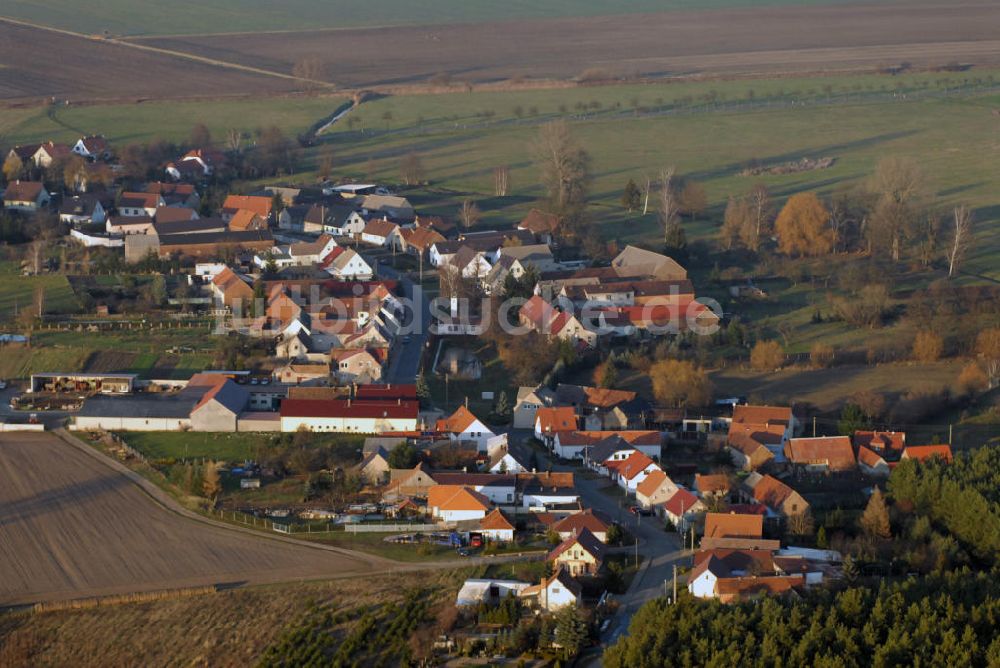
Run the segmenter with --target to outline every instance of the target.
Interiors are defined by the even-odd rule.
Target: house
[[[38,168],[47,169],[57,162],[70,158],[73,154],[72,148],[70,146],[49,141],[40,145],[32,157],[33,161]]]
[[[302,231],[306,233],[327,233],[344,237],[343,230],[354,211],[352,206],[344,204],[329,204],[322,202],[311,205],[303,216],[302,223]]]
[[[611,265],[620,277],[639,278],[647,278],[663,280],[682,280],[687,278],[687,271],[674,260],[664,255],[629,245],[611,261]]]
[[[155,181],[146,184],[144,191],[148,193],[155,193],[161,195],[166,205],[170,207],[180,207],[194,210],[200,207],[201,199],[195,187],[191,184],[177,183],[167,183]]]
[[[198,213],[193,209],[181,206],[164,205],[157,208],[153,216],[154,222],[163,225],[196,221],[200,219]],[[199,226],[193,226],[189,229],[181,228],[173,231],[175,233],[203,229]]]
[[[578,513],[571,514],[552,524],[549,528],[559,535],[560,539],[566,540],[573,536],[581,534],[585,530],[590,531],[601,543],[607,543],[607,534],[612,522],[610,518],[600,511],[588,508]]]
[[[412,469],[390,469],[390,481],[383,496],[384,501],[397,501],[403,498],[427,498],[430,489],[439,485],[424,468],[423,462]]]
[[[773,514],[780,517],[790,517],[800,515],[809,510],[809,504],[800,494],[778,479],[770,475],[762,475],[756,472],[750,474],[743,482],[743,494],[750,502],[762,504]]]
[[[906,433],[897,431],[873,431],[859,430],[854,433],[853,442],[855,447],[864,447],[880,455],[888,455],[898,456],[905,448]]]
[[[26,212],[33,212],[47,205],[50,200],[50,196],[41,182],[15,180],[8,183],[3,195],[4,209]]]
[[[106,139],[102,136],[90,136],[79,139],[72,148],[72,152],[88,160],[94,161],[106,159],[110,157],[109,145]]]
[[[225,156],[222,152],[211,149],[193,149],[176,161],[167,164],[165,171],[169,177],[176,181],[187,179],[198,180],[211,175],[218,169],[225,165]]]
[[[219,218],[201,218],[192,210],[180,207],[161,207],[157,209],[157,218],[153,223],[153,228],[158,235],[163,237],[180,234],[207,234],[212,233],[219,234],[229,231],[226,222]],[[140,215],[137,220],[145,217]],[[267,234],[265,231],[260,234]],[[238,233],[246,235],[248,233]]]
[[[515,504],[517,492],[517,476],[513,474],[498,474],[458,471],[439,471],[432,474],[435,481],[440,485],[461,486],[472,490],[482,495],[493,504],[509,506]]]
[[[714,513],[710,512],[705,515],[704,533],[701,540],[701,549],[729,548],[774,550],[780,548],[780,541],[763,539],[763,527],[764,517],[758,514],[722,513]]]
[[[325,385],[329,383],[331,370],[329,363],[311,362],[301,362],[293,361],[275,368],[272,374],[275,381],[289,385]]]
[[[268,228],[267,221],[258,214],[253,211],[245,209],[240,209],[228,220],[228,229],[235,231],[262,230]]]
[[[945,463],[951,463],[953,460],[952,448],[947,444],[935,445],[907,446],[904,450],[901,459],[906,460],[912,459],[920,462],[924,462],[934,458],[939,458]]]
[[[703,500],[714,496],[720,498],[726,497],[730,493],[732,486],[728,475],[724,474],[695,474],[694,489]]]
[[[102,224],[106,223],[107,213],[99,197],[92,194],[86,194],[64,197],[59,209],[59,217],[60,221],[74,226],[79,225]]]
[[[337,247],[332,250],[319,265],[320,269],[324,270],[336,279],[343,281],[367,281],[372,279],[374,275],[374,270],[360,254],[349,248]]]
[[[445,237],[431,227],[417,227],[412,228],[401,229],[399,236],[400,249],[404,252],[423,257],[427,256],[431,247],[436,243],[445,241]]]
[[[117,205],[119,215],[126,217],[132,217],[147,216],[153,219],[159,207],[166,206],[162,196],[156,193],[134,192],[127,191],[121,193]]]
[[[751,425],[763,425],[767,427],[780,426],[784,428],[784,437],[782,443],[782,448],[787,440],[795,436],[800,431],[800,424],[791,407],[763,406],[737,404],[733,409],[732,425],[742,424]],[[777,456],[781,454],[781,449],[777,452],[771,451]]]
[[[443,269],[455,273],[463,278],[481,279],[490,273],[492,267],[484,252],[473,248],[464,244],[447,262],[442,265]]]
[[[729,603],[769,596],[782,595],[797,596],[796,590],[805,586],[805,576],[801,575],[779,576],[757,576],[726,578],[719,581],[716,586],[719,601],[723,603]]]
[[[484,517],[479,524],[479,530],[487,540],[496,542],[507,543],[513,542],[515,527],[498,507]]]
[[[521,599],[540,609],[552,612],[568,606],[578,607],[582,600],[582,588],[564,569],[560,568],[554,572],[552,576],[542,579],[540,584],[528,587],[520,593]]]
[[[380,219],[374,218],[367,223],[361,233],[360,241],[379,247],[392,248],[400,247],[396,240],[399,236],[399,232],[400,228],[397,224],[385,219]]]
[[[541,242],[547,244],[551,244],[554,240],[560,224],[561,220],[557,215],[540,211],[533,208],[523,220],[517,225],[517,229],[529,231]]]
[[[175,256],[196,258],[209,257],[217,258],[224,254],[243,251],[264,252],[274,248],[274,241],[269,231],[252,230],[241,232],[232,231],[171,234],[159,234],[159,256],[163,258]]]
[[[498,261],[508,257],[511,261],[510,272],[515,278],[520,278],[530,267],[540,274],[558,270],[560,266],[556,261],[548,244],[533,244],[518,246],[506,246],[501,248],[498,253]]]
[[[624,460],[606,462],[606,466],[612,479],[627,493],[635,493],[636,489],[641,482],[654,471],[661,470],[659,466],[652,459],[640,452],[634,452]]]
[[[331,364],[337,380],[340,384],[361,383],[376,383],[381,381],[383,376],[383,368],[381,363],[368,349],[336,349],[330,351]]]
[[[553,393],[546,387],[542,386],[532,387],[524,386],[518,388],[515,406],[513,410],[513,428],[518,429],[533,429],[536,421],[536,413],[539,408],[552,405]]]
[[[491,504],[488,498],[476,491],[460,485],[437,485],[429,489],[427,505],[429,513],[434,517],[446,522],[455,522],[465,520],[485,518],[490,509]]]
[[[498,447],[491,448],[489,454],[490,459],[487,465],[487,470],[492,473],[523,473],[531,470],[531,463],[534,457],[529,453],[525,453],[511,448],[506,442]]]
[[[699,514],[705,511],[705,507],[701,500],[688,490],[677,487],[677,491],[657,508],[661,512],[665,519],[669,520],[679,531],[684,532]]]
[[[371,194],[364,196],[361,202],[361,208],[364,215],[375,215],[396,220],[408,222],[414,221],[416,215],[413,206],[406,198],[392,195]]]
[[[285,399],[281,403],[280,409],[282,432],[295,432],[302,428],[310,431],[370,434],[392,432],[409,432],[418,430],[419,405],[414,401],[374,401]]]
[[[477,606],[484,603],[488,605],[495,605],[507,598],[520,596],[525,591],[531,587],[531,583],[511,580],[481,579],[469,579],[464,582],[457,595],[455,605],[459,607],[466,607]]]
[[[857,465],[852,445],[849,436],[833,436],[827,437],[793,438],[786,443],[784,453],[787,460],[792,464],[810,471],[817,471],[840,472],[854,470]]]
[[[858,446],[857,453],[857,459],[858,465],[862,472],[869,476],[878,477],[888,477],[892,471],[885,459],[874,451],[864,446]]]
[[[210,284],[213,295],[216,301],[231,309],[233,312],[242,313],[246,312],[245,306],[251,303],[254,297],[254,292],[246,278],[238,274],[227,266],[214,276]]]
[[[771,552],[762,550],[728,549],[699,550],[695,555],[694,566],[688,578],[688,590],[694,596],[700,598],[716,598],[725,603],[741,600],[754,595],[780,593],[790,589],[805,586],[808,566],[804,559],[773,556]]]
[[[240,211],[250,211],[269,223],[272,217],[273,197],[256,195],[231,195],[227,196],[223,203],[221,211],[222,218],[229,223]]]
[[[573,472],[546,472],[544,473],[522,473],[516,474],[517,487],[517,495],[521,500],[523,508],[529,508],[575,512],[579,510],[579,496],[576,490]]]
[[[584,528],[580,533],[570,536],[548,554],[545,561],[553,563],[553,568],[563,568],[572,577],[597,575],[603,566],[605,549],[603,543],[596,538],[588,529]]]
[[[727,451],[735,466],[747,471],[756,470],[774,460],[776,450],[784,460],[783,449],[786,427],[779,424],[769,425],[765,424],[733,423],[730,427],[726,443]]]
[[[249,401],[249,392],[242,386],[219,374],[198,374],[189,381],[188,387],[199,387],[210,386],[192,410],[190,416],[191,426],[194,431],[225,432],[236,432],[238,417],[246,408]]]
[[[653,470],[636,486],[636,502],[645,509],[652,509],[668,500],[678,492],[679,488],[662,470]]]
[[[486,453],[488,440],[497,436],[465,406],[460,406],[451,416],[437,421],[436,430],[440,433],[447,434],[450,440],[475,442],[478,450]]]
[[[356,473],[373,485],[379,485],[385,482],[389,478],[391,468],[388,461],[386,452],[381,448],[375,452],[367,454],[355,469]]]
[[[640,452],[652,459],[657,460],[662,456],[662,438],[659,432],[639,430],[618,431],[586,431],[581,433],[592,440],[593,444],[585,453],[585,457],[590,467],[603,475],[607,474],[607,462],[625,459],[635,452]]]
[[[144,215],[142,216],[110,216],[106,218],[105,225],[105,229],[108,234],[116,236],[148,236],[151,238],[143,241],[151,241],[157,244],[153,250],[155,251],[158,247],[158,237],[155,233],[154,223],[150,217]],[[128,260],[128,249],[125,254]]]
[[[536,410],[536,417],[534,427],[535,437],[552,448],[555,436],[558,432],[576,430],[577,426],[577,419],[576,414],[572,407],[541,407]],[[562,457],[566,456],[562,453],[557,453]]]

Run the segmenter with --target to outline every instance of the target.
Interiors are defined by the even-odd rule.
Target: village
[[[69,430],[95,442],[116,444],[125,458],[136,455],[128,443],[136,432],[268,436],[272,443],[304,446],[321,438],[352,436],[351,464],[264,462],[249,449],[238,460],[198,462],[201,477],[222,477],[208,511],[269,520],[274,532],[326,523],[328,531],[377,534],[386,542],[475,560],[496,558],[483,577],[468,579],[454,597],[464,623],[441,641],[443,649],[500,653],[513,641],[522,609],[556,615],[567,607],[581,612],[562,626],[578,621],[607,643],[621,635],[638,605],[662,594],[676,602],[679,585],[695,597],[730,603],[766,596],[795,596],[809,588],[856,576],[859,565],[847,555],[849,540],[815,524],[814,512],[885,512],[879,488],[900,460],[952,460],[949,445],[907,444],[904,432],[860,430],[844,435],[822,435],[795,406],[750,405],[743,397],[705,402],[699,413],[603,383],[546,382],[519,387],[515,397],[487,385],[452,411],[439,408],[427,385],[457,377],[481,378],[483,362],[471,352],[482,337],[529,335],[598,361],[609,350],[716,329],[723,315],[698,299],[685,267],[667,255],[627,245],[604,266],[559,246],[560,217],[537,209],[511,228],[488,229],[421,212],[387,186],[365,183],[274,185],[246,194],[229,193],[215,210],[200,198],[199,187],[225,166],[224,153],[196,148],[167,163],[158,180],[139,182],[121,177],[111,149],[102,137],[83,137],[74,145],[16,146],[6,158],[27,176],[58,163],[73,171],[73,194],[51,196],[41,180],[12,178],[3,195],[4,208],[25,217],[55,211],[73,243],[121,254],[130,265],[175,260],[190,303],[215,318],[214,336],[250,341],[257,351],[251,368],[204,369],[187,378],[141,378],[137,373],[56,371],[35,374],[10,404],[35,417],[49,409],[64,409]],[[495,334],[498,301],[517,297],[508,334]],[[296,497],[254,501],[268,487],[287,489],[293,479]],[[191,462],[154,461],[168,479]]]

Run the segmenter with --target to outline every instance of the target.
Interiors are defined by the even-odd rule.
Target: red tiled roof
[[[885,460],[875,452],[862,445],[858,447],[858,462],[867,466],[873,468],[881,464],[886,464]]]
[[[322,418],[416,418],[420,408],[416,402],[373,401],[358,401],[331,399],[327,400],[295,399],[285,399],[281,401],[280,411],[281,417]]]
[[[761,538],[763,534],[763,517],[759,515],[741,515],[733,513],[707,513],[705,520],[705,537],[720,538]]]
[[[479,419],[464,405],[458,408],[452,415],[445,419],[438,420],[436,426],[436,430],[440,432],[462,433]]]
[[[659,488],[661,484],[668,480],[668,476],[661,470],[657,470],[651,472],[636,488],[637,493],[647,497],[653,496]]]
[[[449,511],[488,510],[491,505],[488,498],[481,494],[464,486],[452,485],[437,485],[428,489],[428,507],[433,507],[443,511]]]
[[[905,448],[905,432],[893,431],[864,431],[860,430],[854,432],[854,444],[857,446],[863,446],[878,451],[884,450],[901,451]]]
[[[679,488],[676,493],[669,498],[662,506],[672,515],[678,517],[691,511],[697,505],[702,504],[696,495],[685,489]]]
[[[401,399],[405,401],[417,401],[417,395],[416,386],[412,384],[363,384],[357,386],[355,390],[355,399],[360,400],[396,400]]]
[[[552,524],[551,528],[558,533],[573,532],[580,534],[585,529],[595,534],[607,531],[611,523],[610,519],[603,516],[604,514],[589,508],[581,512],[569,515],[562,519]]]
[[[627,458],[618,463],[616,467],[621,477],[626,480],[631,480],[636,477],[651,465],[655,465],[655,463],[650,457],[639,451],[635,451]]]
[[[733,417],[732,422],[735,424],[743,423],[760,424],[777,424],[788,425],[793,417],[791,407],[785,407],[740,405],[735,405],[733,412]]]
[[[950,445],[945,444],[933,445],[908,446],[903,450],[902,459],[913,459],[919,461],[925,461],[933,457],[939,457],[948,463],[952,463],[953,457]]]
[[[537,409],[536,414],[536,423],[542,433],[551,433],[576,430],[577,422],[577,418],[573,407],[542,407]]]
[[[222,209],[228,212],[235,213],[242,209],[250,211],[264,218],[270,217],[272,209],[272,198],[263,196],[228,195],[223,204]]]
[[[786,444],[784,454],[791,463],[803,465],[827,465],[831,471],[844,471],[853,469],[857,464],[849,436],[833,436],[831,437],[797,438],[790,439]]]
[[[716,474],[708,475],[696,474],[695,479],[695,487],[703,494],[708,493],[725,492],[729,492],[731,488],[729,477],[724,474]]]
[[[532,209],[524,219],[519,223],[518,228],[528,230],[535,234],[550,234],[558,228],[560,222],[560,218],[554,214],[543,212],[537,209]]]
[[[590,554],[600,561],[604,552],[604,546],[588,528],[584,527],[580,532],[569,537],[548,554],[546,561],[550,561],[554,560],[564,552],[576,545],[578,545]]]
[[[753,496],[757,501],[773,509],[779,508],[794,492],[789,486],[770,475],[763,475],[752,490]]]
[[[513,530],[514,527],[499,508],[497,508],[487,515],[480,523],[480,529],[485,530]]]

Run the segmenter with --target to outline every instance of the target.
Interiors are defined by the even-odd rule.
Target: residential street
[[[408,319],[403,323],[405,333],[400,342],[393,347],[385,382],[392,384],[413,384],[418,373],[422,353],[429,337],[430,315],[430,305],[425,295],[421,294],[419,302],[420,319],[413,325],[412,314],[407,313]],[[415,285],[409,277],[386,265],[380,264],[378,271],[383,278],[399,281],[405,298],[413,302]]]
[[[627,631],[632,617],[643,604],[663,594],[672,587],[673,565],[689,565],[691,552],[682,549],[681,539],[676,533],[664,531],[662,521],[657,518],[631,515],[627,509],[632,502],[622,496],[609,494],[601,489],[614,483],[602,478],[590,479],[579,473],[577,466],[564,464],[553,461],[551,470],[576,472],[576,487],[585,505],[604,512],[627,528],[638,540],[638,554],[643,557],[643,563],[627,592],[614,598],[619,604],[618,612],[601,639],[604,644],[611,644]],[[544,467],[543,456],[539,454],[540,466]]]

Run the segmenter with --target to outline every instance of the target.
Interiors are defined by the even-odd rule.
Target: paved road
[[[644,603],[663,595],[670,588],[675,564],[679,566],[689,564],[690,552],[682,549],[681,538],[675,533],[665,531],[659,518],[634,516],[626,511],[631,502],[600,490],[612,483],[605,479],[589,479],[581,475],[576,475],[576,487],[585,505],[604,512],[620,523],[638,538],[638,552],[643,558],[643,563],[626,594],[614,597],[619,605],[618,611],[601,640],[607,644],[612,644],[621,636],[626,634],[632,617]],[[576,471],[578,467],[553,461],[552,469],[556,471]]]
[[[420,361],[429,337],[430,315],[430,304],[423,292],[415,294],[415,284],[408,276],[397,271],[391,267],[379,264],[378,272],[385,278],[399,281],[405,298],[419,310],[419,318],[414,318],[414,313],[409,310],[404,321],[404,334],[400,341],[393,348],[386,377],[387,383],[400,384],[413,384],[419,371]]]

